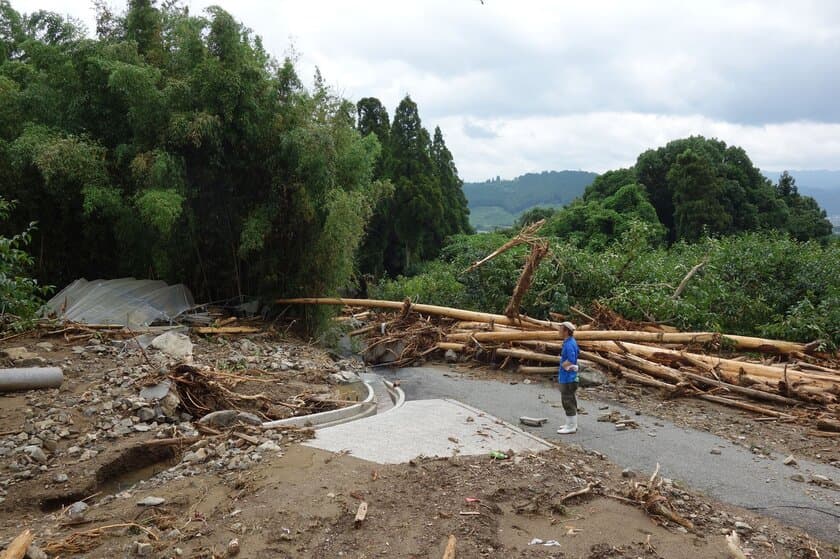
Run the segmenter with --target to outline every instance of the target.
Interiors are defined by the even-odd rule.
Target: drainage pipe
[[[57,367],[31,367],[27,368],[18,368],[0,369],[0,393],[7,392],[24,390],[50,388],[59,388],[63,381],[63,374],[61,369]]]

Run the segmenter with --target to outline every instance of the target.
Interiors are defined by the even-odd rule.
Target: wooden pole
[[[663,389],[667,391],[672,391],[676,388],[675,385],[663,382],[635,372],[623,366],[597,354],[590,354],[586,352],[581,352],[582,356],[601,365],[618,374],[622,377],[637,383],[655,388]]]
[[[725,382],[710,378],[688,371],[671,369],[668,367],[648,361],[640,357],[630,354],[626,354],[622,356],[617,356],[611,353],[611,358],[618,360],[619,357],[642,368],[647,372],[658,370],[666,374],[671,371],[679,375],[684,380],[691,380],[705,386],[722,388],[728,391],[750,397],[755,399],[759,399],[784,405],[795,406],[802,405],[801,401],[772,393],[740,386],[732,383]]]
[[[517,373],[524,374],[558,374],[558,367],[529,366],[520,365],[517,369]]]
[[[736,349],[769,353],[787,354],[804,351],[804,345],[799,343],[743,336],[721,335],[709,332],[657,332],[606,330],[577,330],[574,337],[579,341],[618,341],[669,344],[701,344],[710,343],[719,339],[730,341]],[[554,330],[512,331],[496,331],[478,332],[474,334],[476,340],[483,342],[502,342],[532,340],[562,340],[561,332]],[[448,334],[447,339],[453,341],[467,341],[471,338],[467,333]]]
[[[519,349],[514,349],[500,348],[495,350],[496,354],[501,356],[514,358],[522,360],[528,360],[549,363],[559,364],[560,360],[559,356],[539,353],[527,350]]]
[[[482,322],[524,327],[528,327],[529,323],[516,319],[511,319],[503,315],[492,314],[440,306],[421,304],[410,304],[410,310],[424,314],[447,317],[459,320]],[[397,310],[402,310],[405,306],[405,302],[379,300],[338,298],[291,298],[275,300],[279,304],[309,304],[332,305],[345,305],[376,308],[385,308]],[[551,323],[547,321],[535,321],[538,326],[550,327]]]
[[[0,558],[1,559],[22,559],[25,555],[34,537],[30,529],[26,529],[13,540],[5,550]]]
[[[709,394],[702,394],[698,396],[702,399],[724,405],[741,409],[768,416],[786,419],[794,419],[794,416],[752,404]]]
[[[698,354],[642,345],[628,342],[619,343],[607,341],[589,341],[579,340],[579,345],[583,348],[596,351],[616,353],[623,353],[627,352],[653,360],[665,358],[673,362],[680,362],[685,356],[700,362],[712,368],[718,367],[722,370],[736,374],[744,373],[767,379],[781,380],[784,372],[775,367],[742,361],[714,357]],[[798,381],[815,384],[827,387],[840,385],[840,378],[832,375],[802,372],[788,369],[787,374],[789,381]]]
[[[453,535],[449,535],[446,547],[442,559],[456,559],[456,537]]]

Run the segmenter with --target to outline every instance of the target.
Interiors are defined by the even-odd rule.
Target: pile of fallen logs
[[[582,324],[575,333],[585,365],[596,366],[627,381],[661,390],[669,397],[693,397],[783,420],[794,420],[805,415],[816,419],[819,430],[840,433],[840,365],[837,356],[818,352],[818,345],[710,332],[656,331],[655,327],[635,330],[604,330],[597,324]],[[313,304],[342,305],[348,308],[387,309],[400,312],[396,319],[371,312],[366,317],[370,324],[353,332],[358,335],[367,334],[369,345],[387,344],[396,350],[390,365],[402,366],[436,351],[450,351],[468,358],[529,374],[556,374],[562,343],[559,322],[535,319],[524,316],[511,317],[452,308],[395,301],[329,298],[280,299],[282,304]],[[625,327],[633,323],[623,321]]]

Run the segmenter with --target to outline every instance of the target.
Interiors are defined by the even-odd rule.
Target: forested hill
[[[493,179],[478,183],[465,183],[463,188],[471,211],[471,223],[479,230],[512,225],[518,215],[525,210],[537,206],[563,206],[584,193],[585,188],[597,177],[596,173],[581,171],[567,171],[546,171],[539,173],[529,173],[510,180]]]
[[[789,173],[796,179],[796,183],[800,192],[805,195],[812,196],[827,213],[830,217],[835,216],[840,216],[840,171],[824,170],[790,170]],[[764,175],[774,182],[778,181],[781,171],[764,171]]]

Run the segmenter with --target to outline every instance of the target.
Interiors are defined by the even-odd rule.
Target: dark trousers
[[[578,382],[573,382],[571,383],[560,383],[561,399],[562,404],[565,414],[570,417],[577,415],[577,403],[575,394],[578,388]]]

